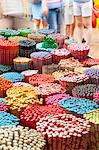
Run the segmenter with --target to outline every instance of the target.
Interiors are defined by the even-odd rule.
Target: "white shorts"
[[[64,10],[65,8],[64,13],[64,21],[65,25],[70,25],[74,23],[74,19],[73,10],[73,5],[69,6],[68,8],[68,6],[66,7],[65,5]]]
[[[92,16],[92,1],[89,2],[81,3],[74,2],[74,16],[78,16],[87,17]]]

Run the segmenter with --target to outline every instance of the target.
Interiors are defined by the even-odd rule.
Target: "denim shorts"
[[[64,8],[57,8],[55,9],[49,9],[48,17],[48,21],[49,29],[54,29],[55,33],[60,33],[61,29],[62,21],[63,23],[64,12]]]
[[[31,9],[32,7],[32,17],[33,15],[32,19],[34,20],[35,19],[42,20],[46,20],[47,19],[46,16],[43,16],[42,11],[42,5],[40,1],[38,4],[32,4]]]

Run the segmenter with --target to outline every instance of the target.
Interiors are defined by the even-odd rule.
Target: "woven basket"
[[[99,59],[93,59],[90,58],[86,59],[86,60],[82,62],[85,67],[90,67],[95,65],[99,65]]]
[[[66,74],[62,77],[61,77],[59,81],[60,81],[60,83],[64,88],[65,86],[66,91],[71,94],[72,90],[75,86],[88,83],[89,79],[87,75],[86,77],[84,74],[68,73]]]
[[[94,92],[95,94],[98,90],[99,92],[99,84],[98,86],[95,84],[84,84],[86,85],[82,85],[76,86],[74,89],[73,87],[72,94],[75,98],[76,97],[82,98],[93,99]]]
[[[52,35],[48,35],[53,38],[54,38],[55,41],[58,45],[59,50],[61,48],[63,48],[64,42],[64,40],[67,38],[63,35],[59,34],[50,34]]]
[[[52,57],[50,53],[48,52],[33,52],[31,55],[31,57],[33,64],[34,69],[38,70],[41,74],[42,71],[42,67],[43,65],[47,65],[52,64]]]
[[[73,57],[69,57],[71,58],[59,60],[61,61],[59,63],[60,69],[65,70],[65,69],[71,71],[75,71],[73,70],[77,67],[82,67],[83,65],[83,64]]]
[[[17,57],[19,52],[19,43],[14,41],[2,40],[0,40],[0,64],[10,65],[10,67],[13,63],[13,59]]]
[[[36,43],[39,43],[44,41],[44,39],[45,35],[41,34],[29,34],[28,37],[28,39],[36,41]]]
[[[67,48],[71,53],[73,57],[80,60],[80,61],[85,60],[88,56],[88,54],[90,49],[88,45],[84,44],[69,44],[71,45],[67,46]]]
[[[24,57],[26,57],[30,58],[30,55],[31,53],[36,51],[36,42],[35,41],[27,40],[22,40],[21,39],[20,44],[19,56]]]
[[[84,72],[90,79],[90,80],[92,84],[96,84],[99,85],[99,69],[97,68],[88,68],[90,69],[86,69]]]
[[[62,47],[67,48],[68,45],[75,43],[76,45],[77,41],[76,43],[75,41],[70,39],[66,39],[64,42],[64,46]]]
[[[67,50],[63,48],[61,49],[52,50],[51,52],[53,59],[53,63],[58,64],[59,63],[61,59],[65,59],[70,57],[70,52]]]

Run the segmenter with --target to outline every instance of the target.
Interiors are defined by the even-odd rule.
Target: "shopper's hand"
[[[44,16],[48,16],[48,7],[46,6],[44,6],[42,12],[43,10],[43,14]]]

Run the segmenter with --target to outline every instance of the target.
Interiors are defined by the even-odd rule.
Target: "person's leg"
[[[77,27],[77,41],[80,43],[82,43],[83,29],[82,17],[81,4],[75,2],[73,3],[74,5],[74,12],[75,20]]]
[[[42,17],[41,15],[42,19],[42,26],[43,28],[47,28],[48,25],[47,20],[47,16],[44,16],[43,13],[43,7],[41,3],[41,7]]]
[[[42,22],[43,28],[46,28],[47,26],[48,25],[46,20],[43,20]]]
[[[57,32],[57,14],[55,9],[50,9],[48,15],[48,21],[49,29],[53,29],[56,34]]]
[[[89,45],[90,44],[91,38],[92,24],[92,17],[83,17],[83,22],[85,23],[86,29],[86,41]]]
[[[34,27],[36,31],[40,28],[40,24],[42,17],[42,8],[41,3],[37,3],[39,4],[32,4],[32,13],[33,17]]]
[[[75,25],[75,20],[74,23],[70,25],[70,37],[74,39],[74,35]]]
[[[73,10],[73,6],[71,5],[72,6],[68,6],[69,4],[65,6],[64,15],[65,29],[65,33],[67,37],[72,38],[73,36],[74,28],[73,27],[74,19]]]
[[[57,12],[57,33],[63,32],[61,30],[63,29],[61,29],[63,25],[64,13],[64,8],[59,8],[61,9],[57,9],[56,14]]]
[[[65,33],[66,37],[68,37],[69,39],[70,35],[70,19],[69,10],[69,6],[66,5],[64,9],[64,17],[65,29]]]
[[[77,39],[78,43],[82,43],[83,33],[83,29],[82,16],[78,16],[78,18],[76,15],[76,19],[77,29]]]
[[[82,15],[83,21],[83,25],[85,25],[86,29],[86,41],[89,45],[90,44],[91,38],[92,22],[92,4],[93,3],[89,2],[82,5]]]
[[[67,25],[65,26],[66,28],[65,27],[66,35],[69,39],[70,37],[70,25]]]
[[[34,23],[36,30],[37,31],[40,27],[40,20],[38,19],[34,19]]]
[[[48,24],[47,21],[47,17],[46,16],[42,16],[42,24],[43,28],[47,28]]]

